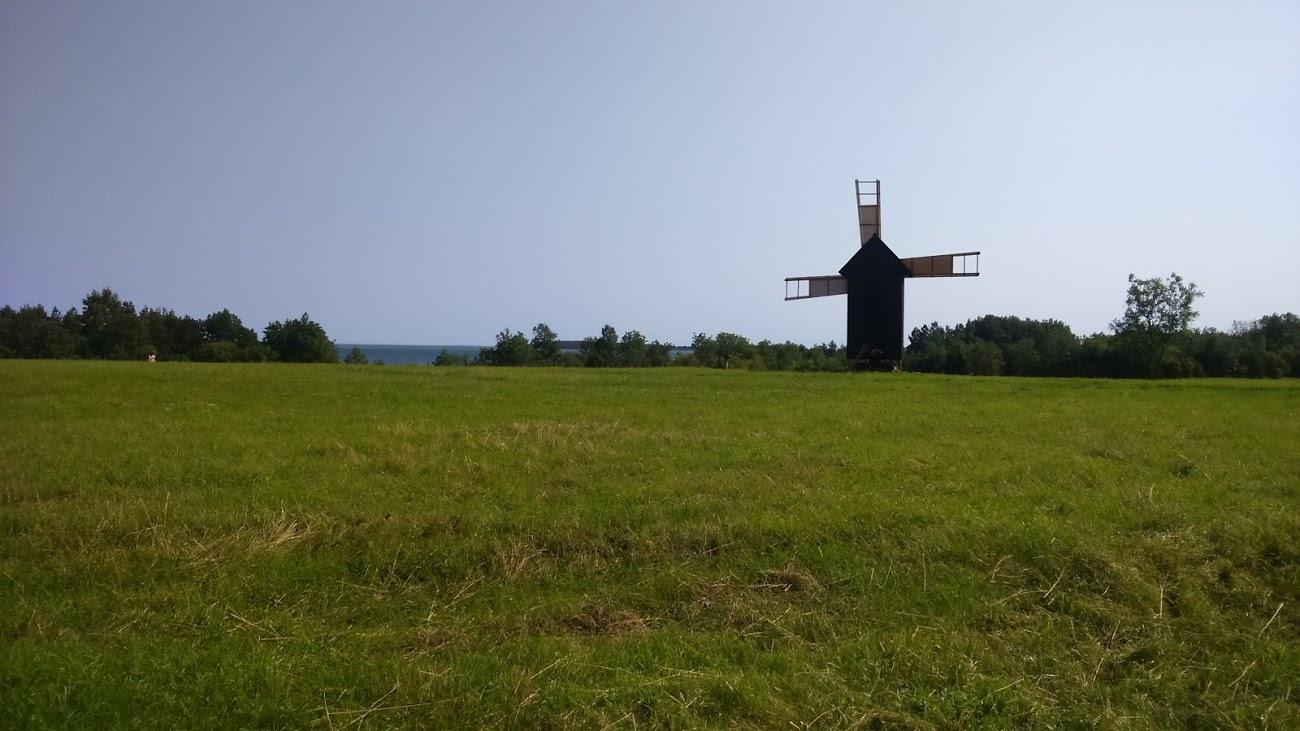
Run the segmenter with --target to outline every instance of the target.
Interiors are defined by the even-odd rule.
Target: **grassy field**
[[[1125,382],[776,373],[667,369],[643,371],[0,361],[0,727],[180,726],[185,727],[784,727],[927,728],[1085,727],[1300,727],[1300,382]]]

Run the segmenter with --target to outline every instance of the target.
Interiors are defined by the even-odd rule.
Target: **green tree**
[[[74,306],[64,313],[60,322],[61,327],[72,339],[75,352],[71,357],[89,357],[89,351],[84,335],[84,330],[80,314]]]
[[[0,308],[0,356],[16,358],[69,358],[77,355],[77,345],[75,337],[65,329],[57,308],[47,314],[42,305],[26,305],[16,311],[7,306]]]
[[[224,308],[209,315],[202,321],[202,331],[204,340],[208,342],[225,341],[233,343],[241,349],[246,349],[257,344],[258,340],[256,333],[251,329],[244,326],[240,318],[229,310]]]
[[[618,357],[619,339],[616,331],[611,325],[604,325],[599,337],[587,337],[581,343],[579,349],[584,365],[588,367],[615,367],[618,363]]]
[[[1186,282],[1174,272],[1167,280],[1159,277],[1143,279],[1130,273],[1124,315],[1110,324],[1118,338],[1121,348],[1128,353],[1136,375],[1158,376],[1167,371],[1170,363],[1179,363],[1183,356],[1166,352],[1187,334],[1190,323],[1199,315],[1194,309],[1195,300],[1204,294],[1194,283]]]
[[[1187,283],[1177,273],[1171,273],[1168,280],[1157,277],[1143,279],[1129,273],[1125,315],[1112,323],[1112,329],[1118,334],[1137,332],[1151,332],[1163,335],[1173,335],[1187,330],[1190,324],[1199,314],[1193,308],[1195,300],[1204,294],[1194,283]]]
[[[109,359],[126,359],[144,356],[143,350],[146,344],[144,331],[133,304],[123,300],[109,288],[93,291],[83,299],[83,306],[80,319],[89,354],[93,357]]]
[[[621,367],[645,367],[648,363],[647,342],[644,336],[636,330],[628,330],[620,339],[618,349],[618,362]]]
[[[323,327],[309,318],[305,312],[300,318],[270,322],[265,329],[263,342],[274,354],[277,359],[284,362],[307,362],[338,363],[338,356],[334,343],[328,337]]]
[[[216,362],[225,363],[243,360],[241,350],[232,342],[222,340],[203,343],[194,354],[193,360],[204,362]]]
[[[1001,349],[1008,375],[1050,375],[1066,376],[1077,374],[1079,342],[1068,326],[1056,320],[1036,320],[1011,316],[987,315],[965,322],[960,331],[964,339],[989,341]]]
[[[194,358],[205,341],[201,322],[189,316],[182,316],[169,309],[144,307],[140,310],[139,318],[145,333],[145,340],[161,360],[185,360]]]
[[[1001,374],[1003,364],[1003,358],[1001,350],[993,343],[981,340],[976,340],[963,343],[960,348],[961,356],[968,374],[993,376]]]
[[[357,365],[364,365],[369,363],[368,359],[364,352],[357,346],[353,346],[348,354],[344,359],[344,364]]]
[[[260,362],[273,359],[275,355],[268,346],[260,342],[255,332],[244,325],[239,317],[226,308],[207,316],[202,322],[203,339],[207,343],[225,342],[233,344],[237,350],[235,360]],[[222,348],[221,352],[226,353],[227,349]]]
[[[538,323],[532,330],[533,337],[529,343],[534,352],[534,362],[545,365],[554,365],[558,363],[562,352],[557,334],[545,323]]]
[[[1284,314],[1272,314],[1261,318],[1253,323],[1249,331],[1257,333],[1263,338],[1265,345],[1270,351],[1279,352],[1294,348],[1300,348],[1300,318],[1295,314],[1289,312]]]
[[[664,343],[657,340],[650,342],[646,347],[646,366],[659,367],[670,365],[671,359],[672,346],[668,343]]]
[[[705,333],[695,333],[692,338],[691,347],[691,354],[686,358],[678,361],[678,363],[708,367],[716,367],[718,363],[718,349],[716,340]]]
[[[1281,372],[1293,376],[1300,376],[1300,317],[1289,312],[1284,314],[1272,314],[1261,318],[1254,323],[1249,333],[1260,340],[1264,348],[1277,356],[1277,361],[1281,363]]]
[[[495,347],[481,349],[478,359],[480,363],[497,366],[521,366],[529,364],[533,360],[534,351],[527,337],[521,332],[513,332],[507,328],[497,334]]]
[[[930,372],[934,373],[947,372],[946,367],[949,354],[949,343],[951,336],[948,329],[935,322],[912,329],[904,355],[905,370],[920,372]]]
[[[718,367],[726,368],[744,364],[744,362],[754,357],[756,348],[744,337],[734,333],[720,332],[715,338],[717,350]]]
[[[714,336],[710,336],[704,333],[697,333],[692,337],[691,354],[674,362],[683,365],[697,365],[707,367],[726,368],[735,367],[758,368],[766,367],[766,362],[761,349],[754,346],[748,339],[733,333],[721,332]]]

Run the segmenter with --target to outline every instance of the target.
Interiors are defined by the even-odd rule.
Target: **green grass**
[[[322,727],[786,727],[933,728],[1080,727],[1300,727],[1300,382],[1146,382],[774,373],[669,369],[647,371],[43,362],[0,362],[0,726]]]

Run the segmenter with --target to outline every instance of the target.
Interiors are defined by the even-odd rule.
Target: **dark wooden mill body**
[[[836,275],[786,278],[786,300],[847,294],[847,353],[858,368],[897,368],[902,362],[904,327],[904,284],[906,279],[917,277],[960,277],[979,276],[979,251],[906,258],[899,258],[880,238],[880,181],[855,181],[861,246]]]

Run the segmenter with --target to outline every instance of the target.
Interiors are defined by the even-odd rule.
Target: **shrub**
[[[469,365],[469,359],[468,355],[461,353],[454,353],[446,349],[442,349],[432,363],[435,366],[465,366]]]
[[[234,362],[242,360],[240,349],[234,343],[227,341],[206,342],[199,347],[194,356],[194,360],[204,362]]]

